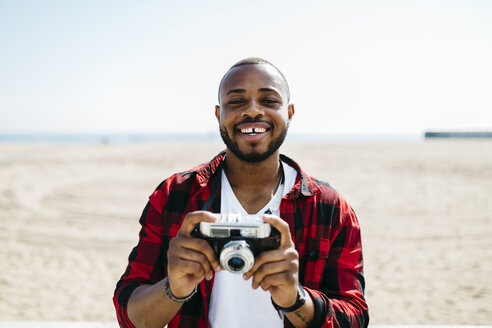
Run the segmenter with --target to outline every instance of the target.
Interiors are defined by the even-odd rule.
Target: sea
[[[109,133],[111,134],[97,133],[55,134],[47,133],[0,134],[0,143],[74,143],[84,144],[131,143],[170,142],[220,142],[220,136],[218,132],[210,132],[208,133],[155,133],[151,134],[147,133]],[[419,142],[424,140],[424,134],[313,134],[291,133],[287,135],[286,142],[293,142],[328,143],[410,143]]]

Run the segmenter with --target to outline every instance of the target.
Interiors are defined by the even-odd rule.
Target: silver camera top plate
[[[227,214],[217,214],[217,221],[213,223],[209,222],[200,222],[200,232],[206,236],[216,238],[227,238],[233,235],[241,236],[245,238],[265,238],[270,236],[271,230],[271,226],[263,221],[262,217],[254,216],[242,216],[238,213],[231,213]]]

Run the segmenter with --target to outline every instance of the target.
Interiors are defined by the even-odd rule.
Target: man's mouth
[[[244,122],[244,121],[235,126],[236,131],[242,135],[251,137],[264,134],[271,130],[271,125],[267,122],[262,121],[248,122]]]
[[[250,128],[246,128],[240,129],[241,133],[249,135],[254,135],[262,133],[264,133],[268,130],[266,128],[258,127],[253,127],[255,128],[248,127]]]

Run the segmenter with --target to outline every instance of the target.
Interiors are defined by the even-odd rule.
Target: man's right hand
[[[208,280],[212,279],[213,275],[213,271],[217,271],[221,270],[221,266],[208,242],[202,239],[192,237],[191,234],[197,223],[202,221],[209,222],[215,222],[216,218],[211,212],[203,211],[196,211],[187,214],[176,237],[170,240],[169,247],[167,254],[168,264],[168,274],[169,284],[172,294],[178,298],[184,298],[191,294],[200,281],[204,278]]]

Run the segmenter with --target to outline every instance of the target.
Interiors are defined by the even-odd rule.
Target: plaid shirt
[[[282,200],[280,207],[281,218],[289,224],[292,238],[299,255],[299,280],[313,300],[315,307],[315,326],[328,327],[367,327],[369,321],[367,305],[363,296],[364,290],[363,263],[361,243],[360,227],[354,212],[344,199],[327,184],[321,182],[303,172],[295,162],[281,154],[281,160],[295,168],[298,173],[294,187]],[[202,209],[209,197],[214,197],[209,210],[216,213],[220,212],[220,188],[216,195],[211,195],[211,188],[219,177],[224,155],[223,151],[210,162],[199,166],[186,172],[175,174],[161,183],[150,197],[140,219],[141,228],[139,243],[130,254],[128,267],[117,285],[113,299],[120,327],[134,327],[127,315],[127,302],[132,292],[141,284],[153,284],[163,279],[167,273],[167,252],[170,240],[175,237],[186,214],[190,212]],[[208,311],[213,281],[204,280],[198,285],[198,291],[189,301],[185,303],[167,327],[208,327]],[[284,322],[285,327],[293,327],[286,318]]]

